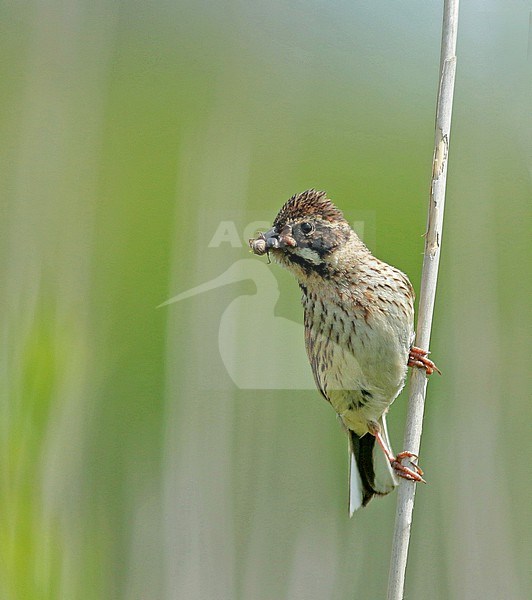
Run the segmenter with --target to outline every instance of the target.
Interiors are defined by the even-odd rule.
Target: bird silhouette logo
[[[220,275],[206,282],[179,294],[162,303],[160,307],[184,301],[199,295],[240,281],[251,280],[255,284],[256,292],[251,295],[242,295],[234,299],[224,311],[220,320],[218,336],[219,352],[226,370],[234,384],[241,389],[314,389],[315,386],[304,348],[304,332],[303,325],[281,316],[275,316],[275,307],[280,295],[279,285],[271,270],[266,264],[254,259],[239,259]],[[286,356],[291,356],[290,362],[286,360]],[[279,353],[279,348],[283,348],[283,352]]]
[[[305,349],[303,324],[275,314],[275,308],[280,296],[279,284],[269,265],[254,258],[243,258],[235,261],[223,272],[212,279],[180,293],[160,304],[157,308],[172,305],[238,282],[251,281],[255,284],[255,293],[241,295],[232,300],[225,309],[220,319],[218,331],[218,348],[225,370],[236,387],[240,389],[271,390],[280,389],[303,390],[315,390],[315,384]],[[236,249],[242,247],[235,224],[229,221],[221,221],[208,247],[216,248],[224,243]],[[244,238],[253,226],[255,231],[261,221],[254,221],[244,229]],[[358,231],[363,231],[365,221],[356,221]]]

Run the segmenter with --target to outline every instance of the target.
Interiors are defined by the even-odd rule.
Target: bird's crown
[[[316,217],[331,222],[346,222],[341,210],[336,207],[327,197],[326,192],[313,189],[309,189],[301,193],[293,195],[282,207],[274,221],[273,226],[279,230],[287,223],[303,218]]]

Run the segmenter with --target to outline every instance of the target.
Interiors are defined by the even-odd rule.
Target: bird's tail
[[[396,487],[397,483],[389,462],[374,438],[369,432],[361,437],[349,429],[348,434],[349,468],[349,512],[350,518],[357,509],[366,505],[374,495],[386,495]],[[386,424],[385,414],[379,421],[382,439],[390,446]]]

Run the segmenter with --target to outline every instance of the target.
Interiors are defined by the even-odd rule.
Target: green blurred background
[[[2,2],[0,85],[2,196],[0,210],[2,335],[0,449],[0,599],[248,600],[382,598],[385,594],[396,494],[377,500],[348,520],[345,439],[329,406],[312,389],[282,390],[287,378],[277,371],[263,325],[269,316],[299,331],[302,317],[297,286],[287,273],[247,254],[243,229],[256,220],[270,221],[286,198],[311,186],[324,190],[369,233],[365,238],[377,255],[407,272],[418,290],[431,160],[442,2],[267,1],[261,0],[151,2],[96,0]],[[431,350],[445,376],[430,381],[421,460],[430,484],[418,490],[406,590],[409,599],[514,599],[531,597],[531,500],[530,305],[531,128],[529,0],[463,1],[442,262]],[[242,389],[224,367],[227,352],[238,362],[252,356],[257,377],[271,378],[271,389]],[[220,276],[237,263],[245,269],[227,285],[158,309],[166,299]],[[395,448],[401,450],[406,394],[393,407],[389,421]],[[306,368],[301,339],[289,350],[279,346],[280,363]],[[244,297],[257,308],[255,318],[236,310],[223,333],[221,324],[233,302]],[[211,244],[219,223],[227,221],[240,236]],[[263,299],[273,276],[280,293],[275,309]]]

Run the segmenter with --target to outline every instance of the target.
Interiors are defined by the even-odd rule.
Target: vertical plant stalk
[[[437,102],[435,130],[435,140],[426,237],[421,283],[416,339],[415,345],[425,349],[429,348],[442,236],[448,156],[452,108],[456,66],[456,47],[459,0],[445,0],[444,4],[440,69],[440,81]],[[399,488],[388,585],[388,600],[402,600],[403,596],[416,484],[402,479]],[[403,448],[417,454],[419,453],[427,380],[424,370],[414,368],[411,374],[409,400]]]

